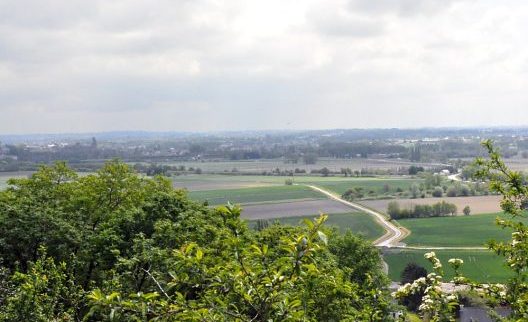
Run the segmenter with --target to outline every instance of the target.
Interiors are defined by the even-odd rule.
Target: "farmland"
[[[266,202],[272,202],[288,200],[303,199],[320,199],[325,197],[305,186],[297,186],[293,185],[289,186],[283,185],[284,186],[268,187],[263,187],[240,189],[211,190],[203,191],[192,191],[188,193],[191,199],[199,201],[206,201],[211,205],[225,204],[226,202],[245,204],[245,203]]]
[[[330,214],[326,223],[329,227],[335,227],[342,232],[349,230],[364,237],[369,240],[374,240],[383,235],[384,231],[372,218],[372,217],[366,214],[358,212],[348,213]],[[310,216],[275,218],[275,220],[285,225],[291,225],[293,226],[302,224],[303,219],[313,219],[315,215]],[[250,221],[250,226],[255,227],[255,221]]]
[[[430,205],[438,202],[445,201],[456,205],[458,210],[458,214],[462,214],[462,209],[466,206],[470,206],[471,210],[471,214],[486,214],[500,212],[500,203],[501,197],[499,196],[491,195],[489,196],[454,197],[434,198],[401,199],[397,200],[402,208],[408,208],[413,205]],[[386,200],[370,200],[362,201],[361,203],[366,206],[381,212],[386,212],[388,205],[392,200],[384,199]]]
[[[242,218],[250,220],[250,225],[254,225],[254,219],[265,219],[272,223],[276,220],[284,224],[297,225],[305,218],[312,218],[320,213],[330,214],[327,224],[336,227],[341,231],[348,229],[355,233],[361,234],[371,241],[383,235],[384,231],[369,215],[352,211],[349,207],[320,195],[303,184],[315,185],[340,195],[347,190],[353,188],[362,188],[366,199],[389,198],[408,195],[410,185],[423,183],[421,178],[407,176],[361,177],[298,175],[291,177],[286,176],[254,175],[228,173],[230,174],[189,174],[170,177],[175,188],[186,188],[191,199],[201,202],[206,201],[211,205],[224,204],[228,201],[241,204],[243,209]],[[482,214],[477,216],[467,216],[401,220],[401,224],[410,230],[411,234],[403,242],[411,246],[481,246],[489,239],[506,240],[510,233],[497,228],[494,224],[495,214],[499,209],[499,197],[495,196],[478,197],[429,198],[417,199],[399,199],[400,205],[415,204],[428,204],[444,200],[456,204],[460,213],[463,206],[470,205],[473,214]],[[440,258],[461,257],[466,261],[465,270],[468,276],[481,280],[490,279],[496,281],[505,280],[507,272],[502,267],[499,259],[488,251],[438,251]],[[422,257],[426,250],[393,250],[385,256],[389,269],[390,277],[397,280],[404,265],[410,261],[426,264]],[[393,199],[363,200],[359,202],[369,207],[385,213],[388,202]],[[25,177],[28,173],[10,173],[6,175],[0,175],[0,188],[10,176]],[[292,179],[298,185],[285,185],[285,179]]]
[[[507,278],[511,276],[511,272],[504,266],[502,257],[496,255],[492,252],[487,250],[437,250],[435,252],[444,265],[445,279],[448,280],[453,277],[453,272],[448,266],[447,261],[451,258],[461,258],[464,262],[462,269],[463,275],[478,282],[504,282]],[[432,271],[432,266],[424,257],[425,250],[408,250],[395,249],[386,251],[384,257],[389,266],[389,277],[394,281],[399,281],[401,272],[408,263],[414,262],[424,267],[430,272]]]
[[[384,178],[363,178],[359,179],[355,179],[343,181],[338,181],[318,182],[318,185],[324,188],[335,192],[341,195],[342,194],[349,189],[354,188],[362,188],[367,195],[378,195],[388,193],[396,193],[398,189],[405,191],[413,184],[423,182],[419,179],[406,179]]]
[[[282,170],[288,170],[292,171],[297,168],[304,169],[308,172],[315,169],[327,168],[331,171],[338,171],[342,168],[348,168],[359,171],[363,169],[378,170],[395,170],[401,168],[407,168],[411,165],[416,165],[426,167],[442,165],[437,163],[414,163],[404,160],[374,159],[360,158],[339,159],[335,158],[319,158],[316,164],[290,163],[285,163],[283,159],[270,159],[248,160],[235,161],[217,160],[189,161],[161,163],[167,165],[182,165],[186,167],[199,168],[204,172],[213,173],[233,172],[258,173],[265,171],[272,171],[278,168]]]
[[[355,177],[333,176],[326,177],[320,176],[296,176],[292,177],[284,176],[264,176],[242,175],[184,175],[171,178],[174,186],[178,188],[185,188],[190,191],[239,189],[255,187],[265,187],[283,185],[286,179],[291,179],[298,184],[315,184],[340,195],[349,189],[354,188],[360,188],[364,190],[367,197],[383,197],[387,194],[394,194],[399,189],[405,191],[413,184],[422,182],[424,180],[408,177]]]
[[[489,240],[505,240],[510,237],[511,231],[504,229],[504,230],[495,225],[495,219],[499,214],[486,214],[474,216],[441,217],[417,219],[410,219],[400,220],[399,223],[413,232],[403,241],[409,245],[418,246],[482,246]],[[528,224],[528,219],[524,217],[523,222]]]
[[[270,202],[255,204],[244,205],[243,207],[242,217],[250,219],[267,219],[285,217],[296,217],[308,215],[313,215],[321,213],[344,213],[350,211],[350,207],[329,199],[320,199],[318,200],[304,200],[272,203]]]

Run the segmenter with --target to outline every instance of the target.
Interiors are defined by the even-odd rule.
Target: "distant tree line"
[[[422,218],[436,217],[449,216],[456,215],[457,211],[456,205],[443,201],[430,205],[413,205],[407,208],[402,208],[398,202],[393,201],[388,204],[387,212],[392,220],[393,219]]]

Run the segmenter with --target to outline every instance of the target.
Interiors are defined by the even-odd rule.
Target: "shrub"
[[[433,198],[434,197],[437,197],[438,198],[443,196],[443,192],[444,192],[442,188],[437,186],[438,187],[435,187],[432,193]]]

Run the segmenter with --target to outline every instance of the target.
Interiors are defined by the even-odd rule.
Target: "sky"
[[[231,130],[426,127],[528,125],[528,18],[528,2],[508,0],[347,0],[227,0],[0,0],[0,134],[87,132],[136,130],[157,131],[210,131]]]

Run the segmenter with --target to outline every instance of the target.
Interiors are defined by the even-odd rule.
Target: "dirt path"
[[[473,247],[455,246],[451,247],[431,246],[413,246],[401,245],[400,242],[411,233],[404,227],[397,226],[386,218],[384,214],[375,210],[353,202],[346,201],[334,193],[313,185],[307,185],[308,187],[325,195],[330,198],[346,205],[352,208],[366,213],[374,217],[376,221],[385,229],[386,233],[375,241],[372,243],[378,247],[383,247],[396,248],[420,250],[484,250],[489,248],[483,247]]]
[[[378,247],[392,247],[397,246],[400,241],[407,236],[407,231],[404,227],[399,227],[390,222],[383,214],[379,212],[356,203],[350,202],[343,199],[339,196],[329,191],[323,189],[319,187],[312,185],[306,185],[314,190],[324,194],[331,199],[335,200],[357,210],[359,210],[370,215],[374,217],[377,222],[385,229],[386,233],[381,237],[375,241],[374,240],[374,245]]]

